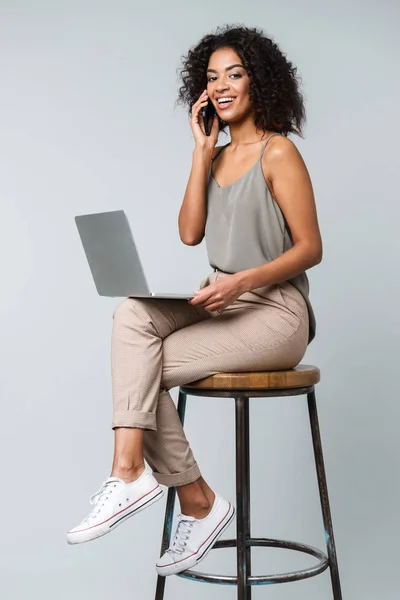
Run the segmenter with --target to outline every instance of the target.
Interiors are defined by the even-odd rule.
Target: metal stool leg
[[[334,537],[325,471],[319,425],[315,395],[314,390],[307,395],[309,415],[311,428],[316,468],[318,480],[321,505],[323,517],[330,569],[333,593],[334,600],[342,600],[342,596]]]
[[[247,543],[250,538],[250,475],[249,470],[250,466],[249,453],[249,399],[245,397],[235,397],[236,419],[236,495],[237,513],[236,517],[237,529],[237,596],[238,600],[251,600],[251,586],[247,585],[247,576],[250,575],[251,561],[251,548]]]
[[[176,487],[170,487],[168,492],[164,523],[161,550],[160,556],[166,551],[170,543],[172,526],[174,511],[176,492]],[[166,578],[158,574],[157,581],[155,600],[163,600],[164,596]],[[179,392],[178,406],[177,410],[183,426],[184,421],[186,406],[186,394]]]
[[[250,479],[250,435],[249,412],[249,398],[245,398],[245,433],[246,437],[245,446],[245,465],[246,487],[247,498],[245,504],[245,520],[246,542],[250,541],[251,535],[250,500],[251,496]],[[251,576],[251,547],[249,544],[246,549],[247,575]],[[252,587],[247,585],[247,600],[251,600],[252,594]]]

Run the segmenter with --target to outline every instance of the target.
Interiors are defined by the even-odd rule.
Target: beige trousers
[[[220,311],[211,313],[200,306],[192,306],[185,299],[125,298],[116,308],[113,314],[112,343],[112,355],[113,427],[135,427],[144,429],[144,456],[159,483],[169,486],[180,486],[197,480],[201,474],[181,425],[175,405],[167,390],[221,372],[275,370],[292,368],[300,362],[307,348],[309,328],[307,306],[301,293],[291,283],[285,282],[244,293],[232,304]],[[214,271],[199,284],[201,289],[227,274],[220,271]]]

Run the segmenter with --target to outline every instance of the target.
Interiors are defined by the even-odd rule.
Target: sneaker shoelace
[[[179,520],[176,532],[172,543],[170,547],[167,551],[171,554],[176,554],[180,555],[184,552],[189,538],[192,531],[193,524],[195,520],[193,517],[185,516],[181,514],[177,517],[181,520]]]
[[[104,502],[100,504],[101,500],[105,500],[109,498],[109,494],[111,494],[113,490],[112,488],[116,488],[119,480],[114,478],[109,478],[105,480],[97,492],[91,496],[90,500],[90,504],[93,508],[87,517],[85,517],[84,521],[87,522],[92,518],[98,515],[101,511],[102,506],[104,506]]]

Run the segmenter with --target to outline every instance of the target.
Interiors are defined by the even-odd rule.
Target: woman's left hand
[[[234,274],[231,275],[226,275],[221,279],[216,281],[200,290],[195,290],[194,293],[195,297],[189,300],[188,302],[193,305],[202,305],[207,311],[220,311],[227,306],[235,301],[245,291]]]

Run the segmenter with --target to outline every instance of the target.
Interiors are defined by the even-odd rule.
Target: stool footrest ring
[[[300,571],[262,576],[249,576],[247,579],[247,585],[258,585],[290,582],[308,578],[315,576],[326,570],[329,566],[329,560],[326,554],[318,549],[308,545],[296,542],[282,540],[262,538],[251,538],[245,543],[249,547],[273,547],[293,550],[305,553],[314,556],[320,560],[315,566]],[[177,574],[180,577],[208,583],[232,585],[237,585],[238,580],[237,576],[222,575],[202,573],[189,569]],[[237,547],[237,540],[233,539],[221,540],[214,545],[213,549],[233,547]]]

